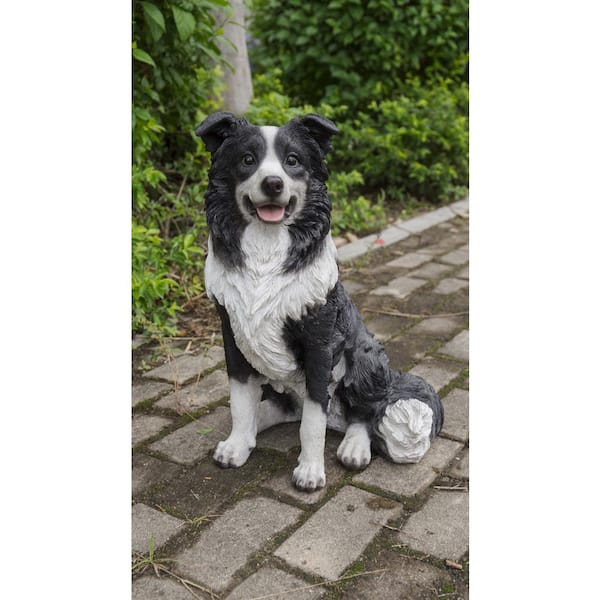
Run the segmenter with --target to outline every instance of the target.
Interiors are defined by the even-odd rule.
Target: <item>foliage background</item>
[[[133,188],[132,243],[132,289],[133,329],[152,335],[175,334],[177,330],[177,314],[196,296],[202,292],[203,241],[206,237],[206,227],[202,212],[204,187],[209,159],[201,152],[194,134],[195,125],[208,113],[219,108],[218,102],[222,63],[215,39],[222,34],[222,25],[214,16],[218,9],[228,9],[226,0],[154,0],[150,2],[135,0],[133,4],[133,56],[134,62],[132,122],[133,151],[132,180]]]
[[[313,4],[298,0],[251,0],[250,59],[253,70],[254,101],[245,116],[254,124],[280,124],[308,112],[318,112],[334,120],[341,130],[328,161],[332,175],[327,185],[333,202],[332,226],[333,234],[374,232],[386,226],[388,214],[456,199],[465,194],[468,183],[468,2],[464,0],[336,0]],[[134,63],[132,121],[133,133],[132,172],[133,200],[132,236],[133,330],[155,336],[176,334],[179,315],[202,294],[202,273],[207,235],[202,203],[210,159],[194,135],[195,126],[209,113],[220,108],[221,79],[225,65],[216,42],[231,11],[227,0],[133,0],[133,55]]]

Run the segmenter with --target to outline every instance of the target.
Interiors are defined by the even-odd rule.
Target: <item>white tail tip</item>
[[[433,419],[433,413],[430,407],[423,402],[416,399],[402,399],[388,406],[378,428],[385,441],[388,452],[393,461],[399,463],[418,463],[430,447],[430,437]]]

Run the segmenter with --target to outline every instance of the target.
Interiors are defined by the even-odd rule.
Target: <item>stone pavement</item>
[[[444,429],[420,464],[396,466],[377,456],[363,472],[349,472],[336,462],[335,451],[343,436],[328,430],[326,446],[327,488],[312,494],[299,492],[290,484],[299,449],[298,423],[280,425],[259,435],[256,450],[243,468],[222,470],[212,463],[211,454],[217,442],[228,435],[231,424],[223,350],[217,343],[209,348],[194,347],[193,340],[176,343],[168,349],[169,361],[164,361],[165,349],[134,343],[133,425],[133,492],[132,515],[134,565],[133,600],[210,598],[244,600],[263,598],[318,599],[423,599],[468,597],[468,394],[468,199],[396,224],[384,231],[339,248],[342,279],[374,335],[384,342],[392,366],[424,376],[439,392],[446,412]],[[139,568],[152,547],[156,568]]]

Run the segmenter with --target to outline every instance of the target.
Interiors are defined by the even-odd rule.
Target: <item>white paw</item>
[[[247,442],[242,439],[231,437],[224,441],[220,441],[217,446],[213,456],[214,461],[220,466],[225,468],[232,467],[240,467],[246,462],[254,446],[250,446]]]
[[[321,462],[301,462],[294,470],[292,480],[297,488],[304,491],[313,491],[325,487],[326,479],[324,468],[324,464]]]
[[[366,431],[353,433],[349,431],[344,438],[337,450],[337,457],[344,466],[350,469],[357,470],[363,469],[371,462],[371,456],[370,439]]]

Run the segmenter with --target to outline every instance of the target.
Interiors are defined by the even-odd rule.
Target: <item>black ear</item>
[[[323,156],[331,150],[331,137],[340,132],[334,122],[318,114],[308,114],[300,119],[300,123],[307,128],[311,136],[317,141],[322,151]]]
[[[224,112],[218,112],[210,115],[197,127],[195,133],[201,138],[205,145],[207,150],[212,153],[218,149],[227,135],[236,124],[238,119],[232,113]]]

